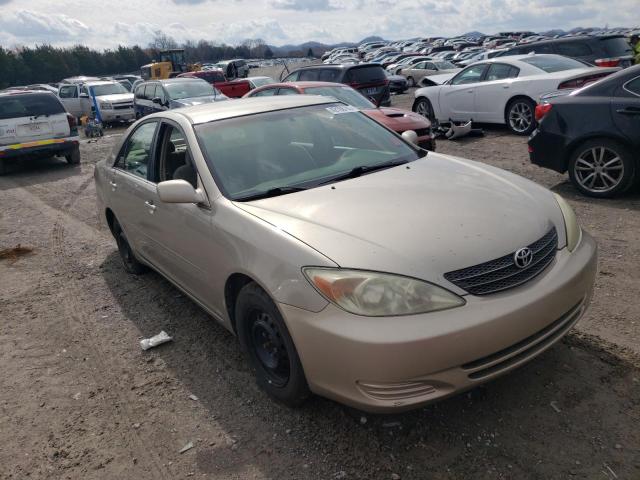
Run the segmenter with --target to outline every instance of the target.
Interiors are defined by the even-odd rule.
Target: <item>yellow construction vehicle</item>
[[[184,49],[173,49],[160,51],[160,61],[155,61],[141,67],[141,75],[144,80],[149,80],[166,79],[174,77],[181,73],[200,70],[201,66],[198,64],[187,64],[185,60],[185,53]]]

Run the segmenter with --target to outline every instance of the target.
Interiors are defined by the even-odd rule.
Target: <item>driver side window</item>
[[[469,67],[460,73],[451,81],[451,85],[460,85],[480,82],[483,74],[487,64],[482,64],[480,65],[476,65]]]
[[[148,168],[150,163],[151,150],[157,125],[157,121],[142,124],[126,141],[114,166],[146,180]]]

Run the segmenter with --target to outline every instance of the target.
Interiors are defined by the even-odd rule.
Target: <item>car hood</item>
[[[131,93],[124,93],[122,94],[114,94],[98,96],[96,98],[101,101],[115,103],[120,102],[124,102],[128,101],[132,102],[135,96]]]
[[[443,273],[488,261],[510,253],[539,239],[555,224],[558,232],[560,247],[565,245],[564,220],[556,201],[551,192],[534,183],[499,169],[475,162],[429,152],[423,159],[404,165],[309,190],[251,202],[236,202],[236,205],[293,236],[322,253],[342,267],[397,273],[445,285],[457,293],[464,293],[444,280]]]
[[[188,98],[184,98],[177,100],[171,100],[171,106],[174,108],[184,107],[189,106],[193,106],[221,101],[228,100],[228,97],[222,94],[217,94],[219,95],[204,96]]]
[[[411,129],[421,129],[428,128],[431,126],[429,121],[424,117],[416,113],[409,111],[396,108],[389,108],[383,107],[383,108],[363,110],[363,113],[397,132],[402,132]]]

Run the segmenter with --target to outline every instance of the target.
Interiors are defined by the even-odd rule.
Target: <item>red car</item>
[[[409,130],[414,130],[418,136],[418,143],[421,148],[428,150],[435,151],[435,141],[429,120],[419,114],[396,108],[384,107],[378,108],[360,93],[352,88],[343,84],[326,82],[299,81],[293,82],[269,84],[255,89],[244,96],[247,97],[300,94],[313,94],[333,97],[340,101],[357,108],[374,120],[399,134]]]
[[[205,80],[211,84],[229,98],[239,98],[241,97],[251,90],[251,84],[246,80],[239,79],[233,80],[227,80],[222,70],[208,70],[202,71],[189,72],[178,75],[178,77],[200,78]]]

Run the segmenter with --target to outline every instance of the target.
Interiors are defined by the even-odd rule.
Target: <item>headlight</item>
[[[567,203],[565,199],[559,195],[554,193],[557,202],[562,212],[564,218],[567,241],[567,249],[571,252],[575,249],[580,242],[582,234],[582,231],[579,225],[575,214],[571,206]]]
[[[113,104],[104,102],[105,103],[100,103],[100,107],[101,109],[110,110],[112,109],[112,105]]]
[[[447,309],[464,305],[464,299],[438,286],[419,280],[403,276],[367,271],[326,268],[309,267],[302,269],[305,275],[322,296],[332,303],[353,314],[367,316],[393,316],[423,313]]]

